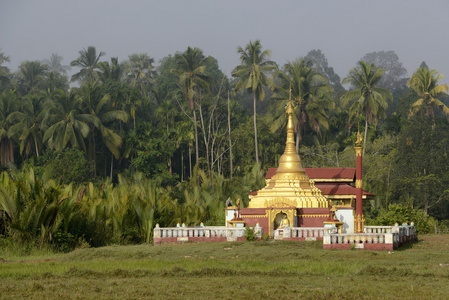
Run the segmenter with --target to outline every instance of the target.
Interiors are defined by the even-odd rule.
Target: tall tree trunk
[[[257,130],[256,117],[256,94],[254,91],[254,104],[253,102],[254,110],[254,130],[255,138],[254,136],[255,146],[255,151],[256,163],[259,163],[258,146]]]
[[[209,134],[206,134],[205,128],[204,125],[204,121],[202,111],[201,101],[199,101],[199,102],[200,122],[203,133],[204,144],[206,148],[206,158],[209,174],[210,177],[211,173],[211,167],[210,158],[209,147],[210,135],[210,131],[209,129]]]
[[[112,183],[113,175],[113,159],[114,157],[112,153],[111,154],[111,162],[110,175],[110,179]]]
[[[195,163],[197,163],[199,159],[198,139],[197,121],[195,108],[193,108],[194,123],[195,135],[195,143],[196,155],[196,159]]]
[[[107,177],[107,155],[104,155],[104,178],[106,181]]]
[[[169,174],[172,175],[172,163],[171,156],[169,156],[168,161],[169,170]]]
[[[6,138],[8,137],[3,137],[0,142],[1,156],[1,165],[2,167],[6,167],[9,162],[15,163],[14,162],[14,158],[13,143],[12,139]]]
[[[365,127],[364,138],[363,143],[363,147],[362,158],[363,158],[365,154],[366,142],[367,137],[368,123],[368,118],[366,117]]]
[[[37,155],[38,158],[39,156],[39,152],[38,148],[37,141],[34,137],[33,139],[34,139],[36,153]]]
[[[191,146],[189,142],[189,152],[188,150],[189,154],[189,174],[190,174],[189,178],[193,177],[192,176],[192,169],[191,154]]]
[[[301,136],[300,129],[298,129],[296,133],[296,153],[299,153],[299,141],[301,140]]]
[[[232,147],[231,132],[230,115],[230,94],[228,89],[228,130],[229,140],[230,162],[230,179],[232,179],[233,171],[233,164]]]
[[[169,129],[168,120],[167,122],[166,128],[167,140],[167,149],[170,149],[169,131]],[[169,174],[172,175],[172,164],[171,155],[169,155],[168,160],[168,164]]]
[[[206,148],[206,158],[209,174],[209,178],[211,175],[211,165],[209,149],[210,133],[210,128],[211,120],[209,120],[209,134],[206,134],[204,123],[204,120],[202,112],[202,108],[201,93],[198,86],[197,85],[196,89],[198,100],[200,116],[200,121],[201,127],[203,134],[204,144]],[[211,115],[213,112],[212,110]]]
[[[183,150],[181,150],[181,182],[185,181],[184,180],[184,163]]]
[[[93,163],[93,175],[95,178],[96,174],[96,155],[95,138],[93,132],[92,134],[91,143],[92,155],[91,159]]]
[[[1,166],[4,167],[6,166],[6,161],[7,163],[9,155],[8,153],[6,141],[7,140],[2,138],[1,142],[0,140],[0,144],[1,154],[0,152],[1,158]]]
[[[13,163],[14,163],[14,150],[13,141],[12,139],[8,139],[9,141],[9,161]]]

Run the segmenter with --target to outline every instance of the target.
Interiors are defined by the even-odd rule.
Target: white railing
[[[364,232],[367,233],[391,233],[392,231],[392,226],[364,226]]]
[[[213,238],[220,237],[233,238],[244,237],[245,229],[244,227],[234,228],[222,226],[200,226],[198,227],[170,227],[160,228],[158,227],[154,228],[154,238],[187,238],[191,237],[196,238]],[[254,227],[256,237],[262,237],[262,227]]]
[[[338,229],[335,227],[331,228],[317,227],[291,227],[293,228],[286,227],[288,228],[278,229],[274,231],[274,239],[295,238],[304,238],[307,240],[315,240],[319,238],[323,238],[325,231],[329,233],[337,233]]]
[[[344,234],[330,233],[325,232],[323,240],[323,245],[336,244],[378,244],[392,244],[396,247],[410,240],[415,240],[415,227],[412,225],[404,225],[402,226],[364,226],[364,233],[348,233]]]
[[[345,244],[352,243],[350,244],[357,243],[385,243],[386,239],[388,239],[387,235],[395,235],[397,234],[369,233],[349,234],[329,234],[329,239],[325,239],[325,244]]]
[[[406,242],[408,238],[409,239],[415,237],[415,227],[412,225],[404,225],[400,226],[365,226],[364,228],[364,232],[367,233],[398,233],[398,238],[399,242]]]

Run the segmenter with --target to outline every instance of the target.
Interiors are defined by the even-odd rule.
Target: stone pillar
[[[362,182],[363,184],[362,177],[362,148],[361,146],[357,146],[355,147],[356,155],[356,180],[355,184],[356,190],[356,203],[355,226],[354,231],[357,233],[363,233],[363,218],[362,189]]]
[[[154,239],[155,238],[160,238],[161,236],[161,228],[160,230],[159,225],[158,223],[154,229],[153,234]]]

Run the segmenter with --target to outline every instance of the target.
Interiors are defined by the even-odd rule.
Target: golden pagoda
[[[294,111],[292,102],[290,98],[286,110],[288,118],[287,129],[287,138],[285,150],[279,161],[279,166],[274,176],[268,181],[266,186],[262,190],[257,191],[257,195],[250,196],[250,200],[248,208],[267,208],[272,207],[278,203],[282,203],[296,209],[303,208],[328,208],[328,202],[327,198],[323,196],[321,190],[315,187],[313,180],[310,180],[302,166],[300,158],[296,151],[294,138],[293,115]]]

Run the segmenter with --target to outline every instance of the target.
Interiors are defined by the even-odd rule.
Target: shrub
[[[248,227],[245,228],[245,231],[244,236],[247,241],[255,241],[256,239],[256,235],[254,229],[248,226]]]
[[[52,243],[54,247],[57,251],[64,252],[66,253],[71,251],[74,250],[77,244],[77,239],[73,234],[59,231],[54,234],[53,238]]]
[[[260,239],[263,241],[269,241],[271,239],[269,235],[267,234],[263,234],[262,238]]]
[[[405,222],[409,224],[413,221],[416,229],[416,233],[429,233],[433,230],[434,219],[426,214],[421,210],[415,210],[411,207],[405,206],[401,204],[390,204],[387,211],[382,211],[378,217],[368,220],[367,224],[373,225],[377,225],[390,226],[396,223],[400,225]]]

